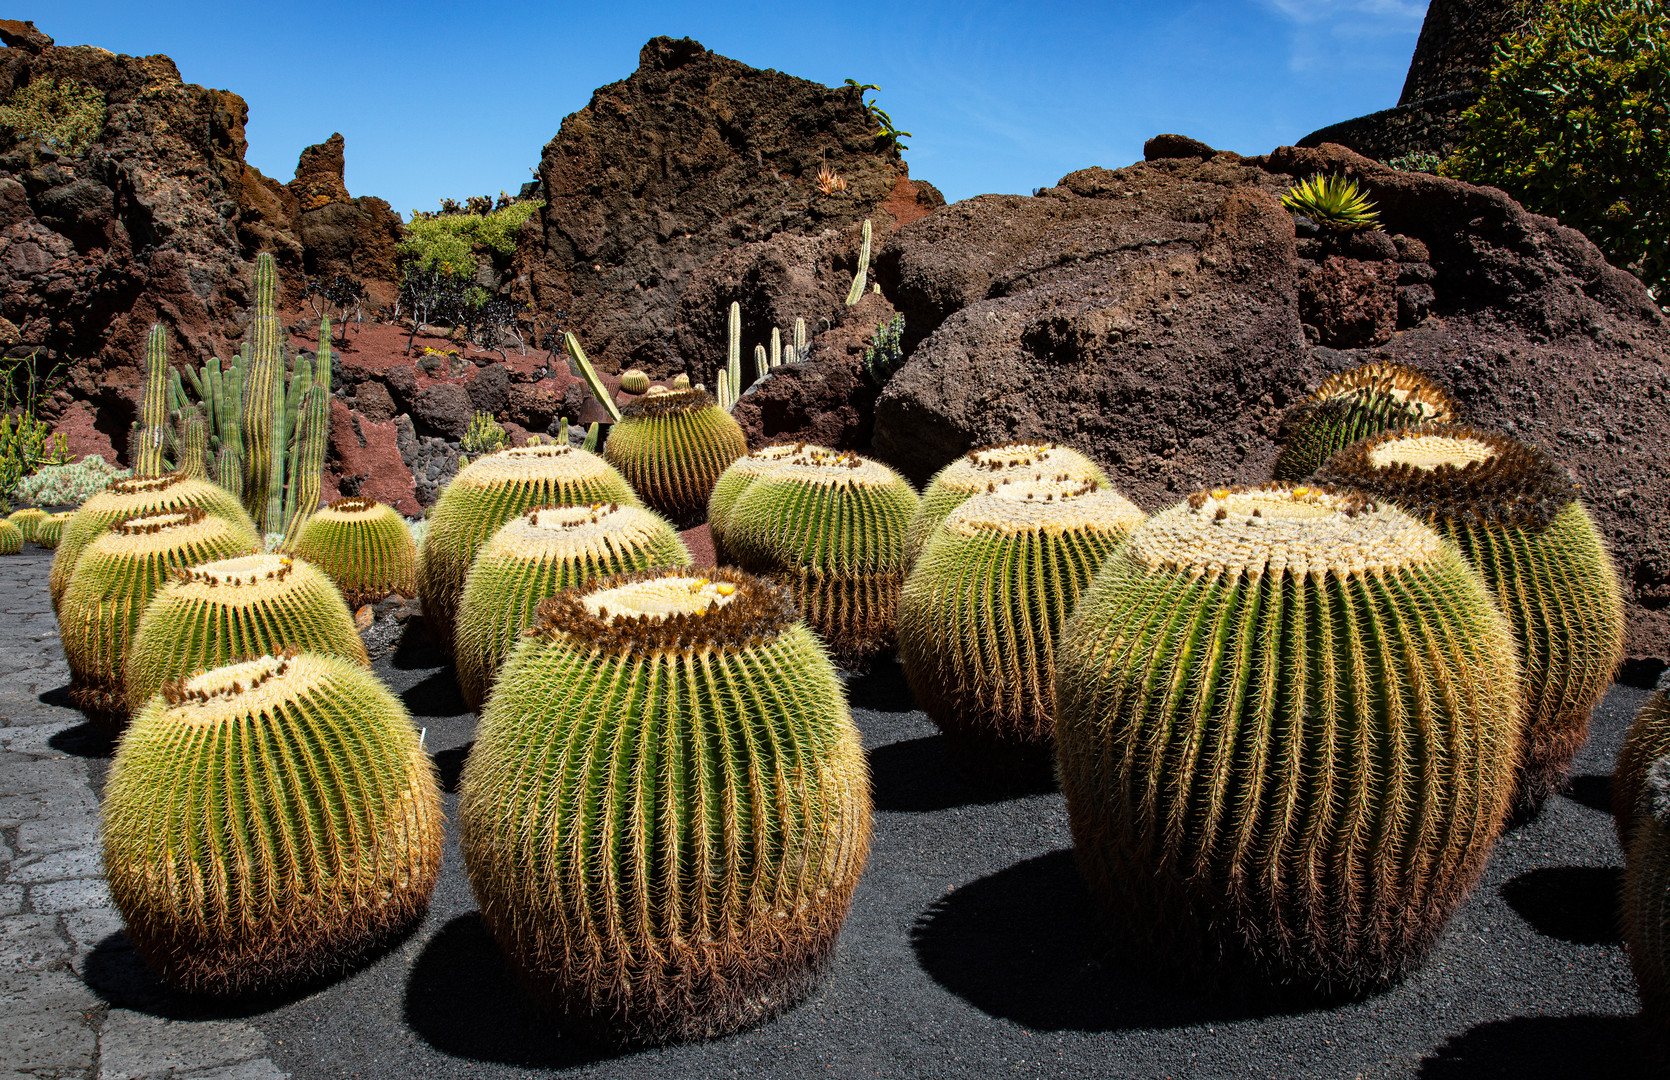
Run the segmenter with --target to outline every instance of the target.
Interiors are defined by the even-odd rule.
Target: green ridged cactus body
[[[1645,801],[1647,774],[1656,760],[1670,753],[1670,698],[1665,691],[1655,691],[1637,712],[1621,749],[1611,782],[1612,812],[1621,850],[1627,854],[1630,847],[1630,836],[1637,820],[1649,811]]]
[[[334,656],[368,667],[370,661],[351,614],[331,580],[307,562],[264,552],[175,570],[172,581],[164,586],[143,612],[129,649],[123,679],[130,713],[137,714],[164,683],[250,656],[280,653],[287,647]]]
[[[604,580],[543,601],[538,622],[504,667],[465,768],[460,808],[465,863],[484,921],[526,984],[573,1025],[609,1041],[654,1043],[722,1036],[790,1008],[810,992],[829,960],[867,857],[871,812],[866,763],[839,677],[784,590],[739,572],[662,570]]]
[[[1282,446],[1273,470],[1274,480],[1304,480],[1326,464],[1334,454],[1357,441],[1387,430],[1455,419],[1461,411],[1443,387],[1422,373],[1403,366],[1378,362],[1328,377],[1311,396],[1285,413],[1278,439]]]
[[[8,520],[0,520],[0,555],[16,555],[21,553],[25,542],[24,533],[19,527]]]
[[[929,536],[948,514],[964,501],[1004,480],[1020,478],[1031,478],[1108,484],[1107,478],[1095,463],[1079,452],[1048,442],[1018,442],[975,449],[940,469],[922,492],[920,508],[910,523],[906,540],[906,569],[914,564]]]
[[[1455,546],[1403,511],[1350,490],[1276,485],[1202,492],[1148,520],[1111,556],[1080,600],[1056,657],[1056,757],[1080,866],[1130,952],[1193,977],[1355,992],[1390,983],[1424,955],[1480,873],[1511,807],[1520,742],[1517,662],[1510,629],[1481,581]]]
[[[171,986],[194,994],[276,993],[341,971],[421,919],[440,868],[443,819],[436,773],[404,708],[366,669],[338,658],[290,652],[243,661],[166,684],[122,737],[100,807],[103,854],[110,892],[138,952]]]
[[[1591,712],[1607,691],[1623,652],[1625,628],[1622,586],[1598,529],[1577,497],[1577,488],[1548,456],[1515,440],[1460,425],[1427,425],[1383,433],[1341,451],[1317,474],[1319,480],[1353,486],[1416,515],[1459,546],[1491,589],[1513,629],[1522,664],[1525,745],[1516,811],[1533,813],[1568,777],[1572,763],[1588,732]]]
[[[706,519],[708,501],[716,481],[729,465],[748,452],[746,436],[736,421],[703,390],[676,390],[654,387],[643,397],[623,407],[621,420],[614,425],[604,446],[605,457],[626,479],[647,506],[671,520],[679,528],[694,527]]]
[[[716,563],[723,564],[731,561],[725,541],[725,521],[730,509],[757,477],[790,457],[821,448],[802,443],[769,446],[753,451],[739,458],[724,470],[715,482],[707,507],[707,520]]]
[[[186,477],[173,475],[153,478],[137,477],[112,481],[104,491],[89,498],[63,527],[50,575],[50,592],[53,609],[57,612],[83,548],[121,519],[148,512],[194,507],[227,521],[257,545],[260,538],[254,523],[235,496],[217,485]]]
[[[502,664],[533,619],[538,602],[553,594],[604,577],[656,568],[692,565],[691,555],[669,522],[644,508],[609,505],[540,508],[511,519],[480,550],[467,577],[457,620],[455,659],[457,677],[466,704],[477,713],[484,707]]]
[[[129,718],[124,677],[128,651],[142,613],[175,570],[257,552],[260,543],[227,522],[192,506],[123,519],[86,547],[64,596],[58,616],[63,647],[73,677],[69,693],[73,704],[97,724],[118,730]]]
[[[34,543],[45,549],[56,549],[59,545],[64,527],[74,515],[73,510],[51,514],[36,525],[34,535]]]
[[[143,360],[144,384],[142,396],[135,454],[135,474],[141,476],[160,476],[165,472],[166,431],[169,367],[167,332],[161,324],[153,324],[148,332]]]
[[[25,507],[10,514],[6,520],[19,529],[25,540],[34,541],[39,525],[47,519],[49,515],[44,511],[35,507]]]
[[[443,491],[430,516],[418,555],[416,584],[430,636],[450,657],[453,646],[453,626],[468,571],[479,548],[510,518],[539,506],[607,503],[640,506],[639,499],[621,475],[601,457],[586,450],[560,445],[514,447],[481,457],[459,472]]]
[[[899,652],[903,671],[917,700],[970,770],[994,778],[1041,778],[1050,775],[1053,758],[1054,656],[1062,629],[1079,597],[1108,556],[1146,517],[1132,502],[1092,481],[1019,479],[997,481],[990,494],[976,495],[953,510],[936,529],[906,579],[899,609]]]
[[[843,667],[860,667],[895,646],[898,602],[904,579],[905,532],[920,502],[903,476],[879,462],[850,453],[807,448],[757,477],[726,515],[725,542],[731,558],[746,571],[771,577],[789,587],[806,619]]]
[[[366,497],[353,496],[337,499],[307,518],[295,543],[290,547],[291,553],[317,567],[333,579],[351,609],[380,601],[393,594],[416,597],[416,547],[404,518],[391,507]]]
[[[1650,1040],[1661,1046],[1670,1042],[1670,755],[1662,755],[1645,763],[1649,767],[1640,779],[1624,859],[1621,925]]]

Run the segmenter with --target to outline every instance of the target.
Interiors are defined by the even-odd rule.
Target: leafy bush
[[[127,477],[132,471],[107,463],[100,455],[92,454],[72,463],[46,465],[17,484],[16,495],[18,501],[26,505],[45,506],[79,506],[94,494],[105,489],[110,481]]]
[[[897,315],[887,323],[878,325],[865,354],[864,363],[867,370],[878,385],[885,385],[903,363],[902,336],[905,323],[903,315]]]
[[[106,104],[102,92],[74,80],[38,79],[11,94],[0,108],[0,124],[20,140],[30,140],[57,153],[71,155],[81,154],[103,129]]]
[[[473,278],[476,270],[473,245],[482,245],[505,257],[515,252],[517,229],[545,204],[537,200],[522,200],[482,213],[465,211],[436,214],[413,213],[401,245],[401,255],[421,270],[437,271],[454,278]]]
[[[1541,18],[1500,48],[1481,100],[1463,115],[1471,131],[1465,144],[1441,167],[1445,175],[1501,188],[1534,212],[1551,215],[1587,234],[1615,263],[1632,271],[1653,289],[1661,304],[1670,301],[1670,27],[1662,0],[1576,0],[1549,5]]]
[[[1395,170],[1415,172],[1437,173],[1442,160],[1440,155],[1426,151],[1413,151],[1406,154],[1390,158],[1384,163]]]

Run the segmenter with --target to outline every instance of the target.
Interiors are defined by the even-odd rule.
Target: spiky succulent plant
[[[608,504],[570,507],[543,507],[511,519],[481,548],[467,577],[458,617],[455,657],[457,677],[466,704],[478,713],[484,706],[501,666],[533,619],[538,602],[556,593],[607,576],[661,567],[690,566],[692,556],[668,521],[645,509]]]
[[[35,531],[39,524],[47,518],[47,512],[35,507],[25,507],[10,514],[6,520],[18,528],[23,535],[25,540],[31,541],[35,540]]]
[[[226,520],[189,506],[123,518],[85,548],[63,597],[58,617],[63,647],[73,677],[69,693],[73,704],[97,724],[118,729],[128,721],[124,673],[129,647],[141,615],[174,570],[257,552],[259,543]]]
[[[417,560],[416,584],[429,634],[450,657],[453,649],[453,626],[469,567],[481,545],[512,517],[538,506],[607,503],[641,506],[636,495],[620,474],[597,454],[564,445],[511,447],[477,460],[458,473],[445,489],[430,513]]]
[[[21,553],[25,542],[24,533],[18,526],[6,520],[0,520],[0,555],[16,555]]]
[[[739,458],[724,470],[716,481],[708,502],[707,519],[716,563],[723,564],[731,561],[725,542],[725,521],[730,509],[758,476],[785,460],[808,451],[824,449],[804,443],[767,446],[750,452]]]
[[[738,423],[703,390],[654,387],[645,396],[622,407],[622,419],[614,425],[604,446],[605,458],[620,471],[647,506],[670,519],[679,529],[699,525],[706,517],[708,502],[718,476],[733,462],[748,452],[746,437]]]
[[[1379,228],[1378,215],[1374,204],[1353,180],[1343,175],[1325,176],[1317,174],[1298,182],[1281,198],[1282,205],[1292,212],[1305,216],[1322,228],[1343,232]]]
[[[1670,697],[1663,691],[1654,691],[1637,713],[1622,746],[1611,782],[1611,796],[1614,821],[1621,849],[1627,854],[1634,825],[1649,809],[1646,802],[1646,777],[1654,762],[1670,752]]]
[[[1218,976],[1350,992],[1386,984],[1422,957],[1479,874],[1512,802],[1519,746],[1517,661],[1510,630],[1481,581],[1456,548],[1412,516],[1353,491],[1274,485],[1202,492],[1148,520],[1102,567],[1066,628],[1056,660],[1056,756],[1080,864],[1114,927],[1134,953],[1209,981]]]
[[[416,547],[404,518],[391,507],[371,499],[357,496],[338,499],[311,515],[303,525],[291,551],[330,576],[352,608],[380,601],[393,594],[409,597],[416,596]]]
[[[1106,486],[1108,481],[1100,468],[1084,454],[1049,442],[1016,442],[975,449],[950,463],[933,476],[922,493],[920,506],[909,525],[906,541],[906,568],[913,566],[929,536],[953,509],[976,494],[984,493],[1001,481],[1016,478],[1046,479],[1080,483],[1093,481]]]
[[[341,971],[421,918],[439,872],[443,823],[436,773],[404,708],[366,669],[343,659],[290,651],[243,661],[167,683],[138,716],[119,744],[100,807],[104,862],[112,896],[137,950],[166,982],[186,992],[220,994],[274,992]]]
[[[1533,813],[1567,779],[1573,759],[1587,736],[1591,712],[1607,690],[1623,652],[1625,625],[1621,584],[1599,531],[1578,498],[1576,487],[1547,455],[1512,439],[1461,425],[1427,425],[1382,433],[1339,452],[1317,475],[1325,481],[1355,486],[1377,498],[1396,503],[1457,544],[1490,587],[1514,632],[1524,681],[1522,721],[1525,737],[1516,810]]]
[[[674,568],[606,579],[543,601],[539,621],[508,661],[480,725],[462,780],[463,855],[483,919],[526,983],[572,1023],[608,1040],[652,1043],[720,1036],[785,1010],[809,993],[830,957],[867,856],[871,813],[866,764],[840,680],[785,590],[730,569],[694,573]]]
[[[236,496],[208,481],[174,474],[169,476],[124,478],[110,482],[106,489],[88,499],[64,526],[50,572],[50,593],[53,609],[57,613],[83,548],[119,520],[148,512],[194,507],[227,521],[259,547],[262,541],[253,521]]]
[[[1651,760],[1645,775],[1641,778],[1625,851],[1621,922],[1630,962],[1636,979],[1644,1017],[1654,1041],[1662,1043],[1670,1036],[1670,754]]]
[[[650,386],[650,379],[644,371],[636,368],[631,368],[622,372],[620,378],[620,388],[623,392],[636,395],[641,395],[647,392]]]
[[[287,647],[342,658],[366,667],[370,662],[352,616],[332,581],[305,561],[265,552],[178,569],[144,610],[129,649],[123,676],[129,711],[136,714],[167,680],[181,678],[249,656],[280,652]]]
[[[950,747],[970,770],[996,778],[1048,777],[1053,760],[1054,656],[1062,627],[1102,562],[1146,516],[1133,504],[1094,481],[1016,478],[994,482],[992,493],[973,496],[953,510],[936,529],[906,579],[899,610],[899,654],[904,673],[918,702],[945,734]]]
[[[1377,362],[1328,377],[1308,398],[1286,412],[1279,435],[1281,446],[1273,472],[1273,479],[1302,481],[1326,464],[1335,453],[1360,440],[1390,429],[1454,420],[1460,409],[1441,386],[1419,371],[1398,365]]]
[[[855,454],[808,448],[758,476],[728,511],[724,535],[730,557],[747,572],[770,576],[788,587],[810,626],[822,636],[837,662],[847,667],[861,666],[895,645],[898,601],[904,578],[905,532],[920,500],[904,477],[883,464]]]
[[[73,511],[53,513],[36,525],[34,540],[38,546],[49,550],[58,548],[64,526],[74,515]]]

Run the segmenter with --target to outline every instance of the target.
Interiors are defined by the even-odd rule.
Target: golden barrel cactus
[[[0,555],[16,555],[21,553],[25,542],[25,536],[23,530],[8,520],[0,520]]]
[[[368,498],[356,496],[337,499],[310,516],[302,526],[291,553],[324,571],[337,585],[349,606],[356,609],[394,595],[416,597],[416,547],[404,518],[394,508]]]
[[[74,511],[66,511],[52,514],[35,525],[34,541],[40,547],[51,550],[59,546],[64,526],[74,515]]]
[[[707,520],[716,563],[723,564],[731,561],[725,538],[726,520],[730,510],[755,479],[781,462],[810,451],[820,451],[824,448],[802,443],[769,446],[752,451],[733,462],[716,480],[707,508]]]
[[[1311,396],[1286,412],[1278,438],[1282,446],[1273,470],[1274,480],[1305,480],[1339,451],[1360,440],[1387,430],[1456,419],[1461,411],[1444,388],[1423,373],[1400,365],[1376,362],[1328,377]]]
[[[735,461],[748,452],[746,437],[737,422],[702,389],[671,390],[657,386],[648,388],[646,395],[624,406],[604,445],[604,456],[627,480],[647,506],[668,518],[679,528],[691,528],[705,521],[709,499],[719,476]]]
[[[25,540],[34,541],[37,528],[39,524],[47,519],[48,515],[45,511],[35,507],[25,507],[11,513],[6,519],[20,530]]]

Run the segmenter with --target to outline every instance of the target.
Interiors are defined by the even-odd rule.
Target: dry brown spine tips
[[[541,601],[527,635],[566,636],[586,643],[601,652],[647,655],[755,647],[776,637],[801,619],[789,591],[767,581],[731,568],[707,568],[698,573],[682,568],[663,568],[612,577],[570,589]]]
[[[325,510],[336,515],[347,516],[375,511],[382,505],[377,500],[362,496],[347,496],[333,501],[326,506]]]
[[[1419,371],[1396,364],[1371,363],[1349,371],[1338,373],[1326,379],[1310,397],[1314,401],[1373,394],[1384,394],[1408,406],[1428,420],[1446,420],[1458,412],[1457,406],[1442,386]]]
[[[184,507],[179,509],[159,512],[149,511],[122,519],[111,526],[111,531],[123,536],[153,535],[163,531],[199,523],[209,516],[196,507]]]
[[[107,491],[120,495],[147,494],[165,490],[184,479],[183,474],[176,473],[157,477],[128,477],[111,481],[106,487]]]
[[[189,703],[202,704],[220,700],[229,700],[259,688],[275,677],[281,677],[288,673],[291,663],[301,652],[292,645],[278,654],[244,659],[209,671],[200,671],[188,677],[167,680],[160,691],[170,707]]]
[[[211,588],[222,586],[235,587],[253,586],[264,581],[284,582],[293,571],[293,560],[286,556],[260,553],[198,566],[177,568],[171,572],[178,581],[201,584]]]
[[[656,417],[697,410],[715,404],[714,399],[704,389],[692,388],[671,389],[659,385],[651,386],[643,396],[621,407],[622,419],[637,417]]]

